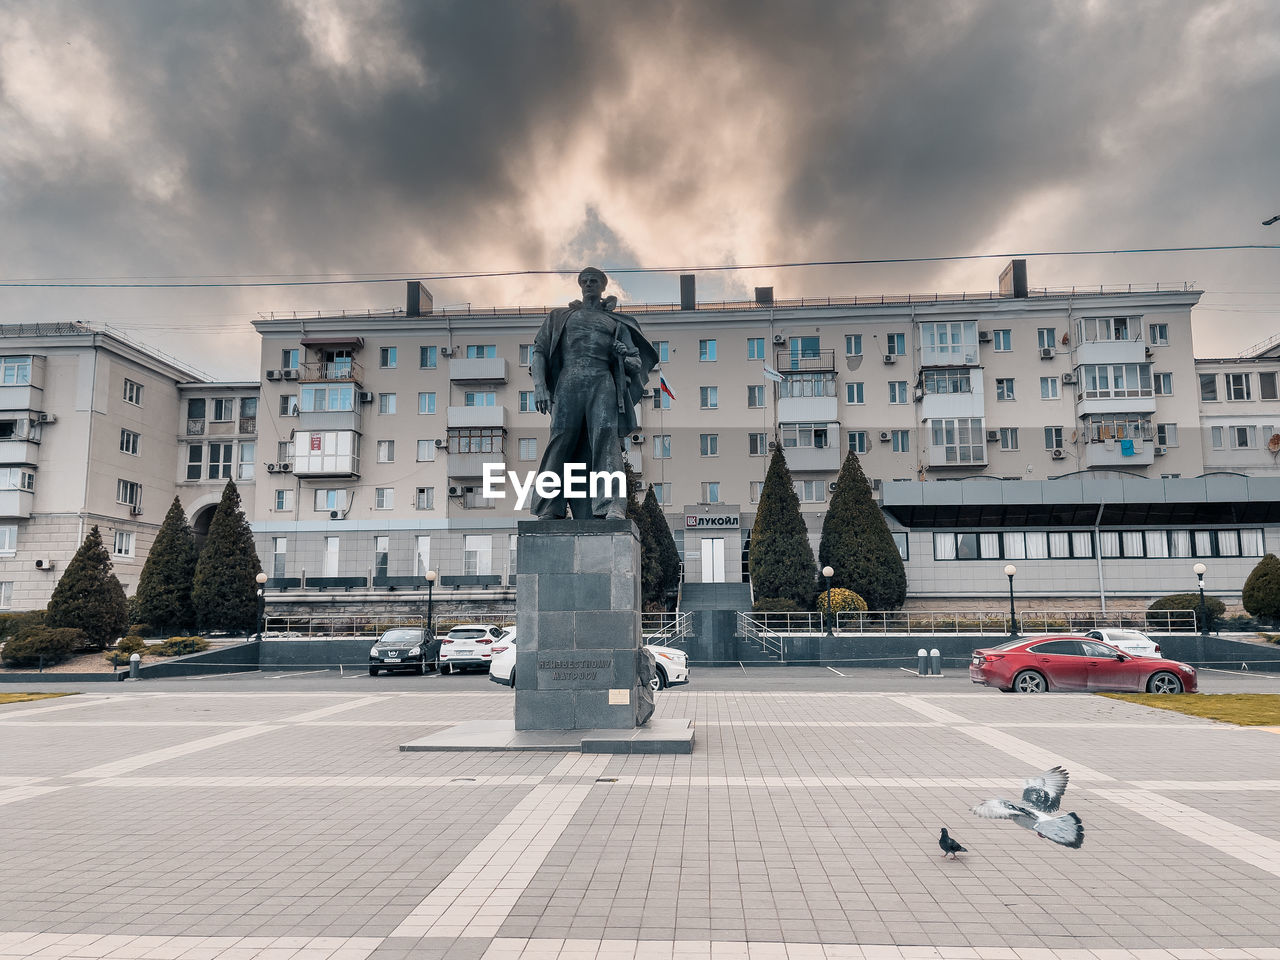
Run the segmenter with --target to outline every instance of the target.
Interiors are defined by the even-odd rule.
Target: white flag
[[[774,382],[782,382],[784,378],[780,373],[766,363],[763,366],[763,373],[766,378]]]

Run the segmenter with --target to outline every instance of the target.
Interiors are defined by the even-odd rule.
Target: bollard
[[[921,676],[927,676],[929,672],[928,651],[921,647],[918,651],[918,664],[917,673]]]
[[[130,669],[129,680],[135,680],[139,679],[140,662],[141,658],[138,653],[133,653],[130,658]]]
[[[941,664],[941,655],[939,649],[935,648],[930,650],[930,661],[931,673],[940,677],[942,673]]]

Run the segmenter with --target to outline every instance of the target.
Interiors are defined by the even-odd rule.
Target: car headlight
[[[408,651],[408,656],[416,656],[420,654],[421,650],[420,646],[416,646]]]
[[[370,648],[370,657],[378,657],[378,651],[376,646]]]
[[[683,655],[664,652],[662,652],[657,655],[666,660],[674,662],[682,662],[684,659]]]

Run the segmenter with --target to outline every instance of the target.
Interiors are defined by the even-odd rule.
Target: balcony
[[[496,463],[504,472],[506,468],[504,453],[500,452],[456,453],[450,452],[447,456],[447,474],[450,479],[477,479],[483,477],[485,463]]]
[[[783,452],[788,468],[793,472],[835,472],[840,469],[841,463],[839,447],[834,445],[819,447],[784,447]]]
[[[1073,362],[1077,365],[1104,364],[1148,363],[1145,342],[1139,340],[1103,340],[1080,343],[1076,348]]]
[[[364,374],[363,365],[353,360],[330,361],[312,361],[301,363],[299,369],[299,381],[304,382],[347,382],[362,383]]]
[[[448,428],[485,427],[506,428],[506,407],[499,405],[492,406],[447,406],[447,417],[446,424]]]
[[[968,444],[966,445],[929,445],[926,449],[927,457],[926,464],[929,469],[962,468],[970,470],[983,468],[987,465],[986,444]]]
[[[823,397],[780,397],[777,402],[777,418],[779,422],[834,422],[838,420],[838,402],[835,396]]]
[[[1154,463],[1155,444],[1148,440],[1137,438],[1132,441],[1132,453],[1126,455],[1124,441],[1113,439],[1091,442],[1085,445],[1084,464],[1086,468],[1106,468],[1148,466]]]
[[[9,489],[10,490],[0,490],[0,518],[9,519],[25,519],[31,516],[34,500],[34,491]]]
[[[362,415],[358,407],[353,410],[301,411],[297,414],[298,420],[297,430],[318,431],[349,431],[357,433],[361,432]]]
[[[0,465],[34,465],[38,464],[39,444],[29,439],[9,439],[0,441]]]
[[[496,357],[474,358],[450,359],[449,364],[449,379],[454,382],[508,382],[506,358]]]
[[[301,477],[358,477],[360,472],[359,435],[352,431],[306,432],[300,430],[295,433],[294,446],[293,473]]]
[[[789,348],[775,350],[775,364],[778,372],[795,371],[820,372],[835,372],[835,349],[803,350],[794,354]]]

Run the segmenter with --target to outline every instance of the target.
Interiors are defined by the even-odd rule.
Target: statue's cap
[[[599,268],[592,266],[586,266],[578,274],[579,281],[585,275],[590,274],[594,274],[600,277],[602,281],[607,281],[607,275]]]

